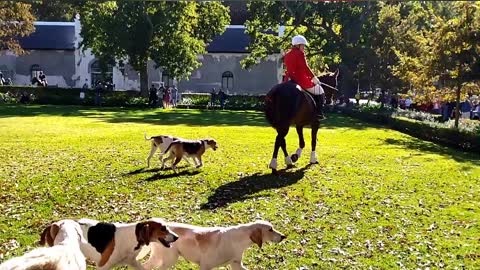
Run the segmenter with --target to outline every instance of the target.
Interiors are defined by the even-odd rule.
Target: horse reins
[[[332,89],[338,91],[336,92],[340,92],[339,89],[336,88],[328,84],[324,83],[320,81],[320,84],[328,87]]]

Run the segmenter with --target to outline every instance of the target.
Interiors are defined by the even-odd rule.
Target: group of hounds
[[[129,266],[136,270],[151,269],[169,269],[175,265],[180,256],[190,262],[198,265],[200,270],[205,270],[227,265],[233,270],[246,269],[242,263],[243,252],[256,243],[260,248],[264,243],[271,242],[278,243],[287,237],[273,228],[272,224],[266,221],[260,221],[228,227],[201,227],[188,224],[168,222],[160,218],[154,218],[144,221],[133,223],[109,223],[85,218],[77,220],[67,219],[55,222],[46,227],[41,234],[39,244],[46,247],[39,247],[21,256],[10,259],[0,265],[0,270],[85,270],[87,266],[87,261],[93,263],[97,269],[104,270],[119,266]],[[152,147],[147,162],[147,166],[158,148],[161,152],[161,156],[170,153],[167,157],[162,159],[162,169],[168,160],[172,160],[172,169],[176,171],[176,165],[183,159],[192,158],[196,167],[202,167],[202,156],[208,148],[217,149],[217,142],[212,139],[207,139],[192,141],[165,135],[155,136],[148,139],[145,133],[145,140],[152,140]],[[142,263],[142,259],[150,253],[149,259]]]

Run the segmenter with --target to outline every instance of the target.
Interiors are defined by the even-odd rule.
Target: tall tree
[[[173,77],[178,79],[187,78],[195,68],[201,65],[196,56],[205,53],[205,48],[215,35],[222,33],[229,22],[228,9],[218,2],[201,2],[179,1],[153,2],[118,0],[99,3],[95,1],[89,1],[83,5],[81,12],[82,29],[81,34],[83,40],[81,45],[85,48],[91,48],[95,55],[104,59],[126,60],[134,69],[140,73],[140,82],[142,94],[146,95],[148,90],[147,61],[151,59],[156,63],[157,67],[161,67]]]
[[[31,1],[33,13],[38,21],[72,21],[77,13],[78,13],[82,4],[83,4],[84,0],[35,0]]]
[[[433,78],[446,80],[452,82],[454,86],[456,96],[455,123],[455,127],[458,127],[460,112],[459,113],[461,94],[463,85],[468,82],[480,79],[480,4],[472,2],[458,2],[453,5],[457,15],[451,19],[445,19],[439,16],[437,18],[437,25],[438,30],[431,33],[430,37],[432,47],[431,51],[423,52],[426,54],[424,58],[431,61],[428,66],[427,73]]]
[[[430,101],[436,95],[448,93],[448,91],[439,91],[439,87],[444,87],[440,90],[450,89],[455,93],[456,109],[455,127],[458,127],[459,117],[459,111],[462,89],[465,84],[480,79],[480,17],[479,4],[470,2],[455,2],[447,12],[440,6],[435,7],[428,15],[423,18],[424,24],[417,23],[413,26],[407,27],[409,39],[403,39],[409,46],[398,49],[396,53],[400,60],[394,72],[401,78],[411,83],[414,93],[419,97]]]
[[[378,4],[374,2],[338,3],[313,2],[265,1],[254,1],[249,3],[250,17],[246,23],[248,32],[252,39],[249,49],[251,53],[249,57],[245,58],[242,63],[247,68],[256,64],[268,55],[290,47],[291,36],[298,34],[303,34],[309,42],[307,54],[313,67],[317,72],[332,67],[340,67],[342,72],[344,89],[351,89],[352,75],[362,61],[366,63],[373,53],[370,46],[371,39],[366,35],[374,29],[373,21],[378,11]],[[280,25],[286,26],[282,38],[271,31],[277,32]]]
[[[18,39],[21,37],[27,36],[34,31],[34,26],[33,24],[35,19],[31,12],[31,5],[26,3],[22,3],[14,1],[0,1],[0,50],[8,49],[18,55],[24,52],[19,43]]]

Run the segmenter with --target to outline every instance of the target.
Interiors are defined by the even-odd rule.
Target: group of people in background
[[[149,91],[149,106],[154,107],[158,107],[159,105],[159,101],[163,102],[161,103],[163,108],[168,108],[175,107],[177,106],[177,102],[179,99],[179,93],[177,87],[174,85],[170,87],[165,87],[164,83],[162,81],[159,88],[157,89],[153,83]]]
[[[0,70],[0,85],[12,85],[12,81],[11,78],[5,78],[2,72]]]
[[[390,107],[395,108],[399,107],[402,109],[413,109],[421,111],[430,112],[434,114],[442,115],[442,120],[447,121],[455,118],[455,113],[456,101],[443,101],[439,99],[436,99],[432,102],[421,104],[415,104],[410,97],[403,98],[399,98],[395,95],[392,95],[390,102]],[[470,92],[465,99],[460,102],[460,118],[467,119],[480,120],[480,97],[472,95]]]
[[[225,102],[227,98],[227,94],[220,88],[218,92],[219,93],[217,93],[215,88],[212,88],[211,95],[211,99],[210,106],[214,107],[216,104],[217,99],[218,99],[221,109],[224,109],[225,107]]]

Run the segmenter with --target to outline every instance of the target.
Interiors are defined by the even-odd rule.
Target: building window
[[[91,81],[92,87],[94,87],[98,82],[102,82],[106,83],[107,82],[113,83],[113,65],[111,64],[107,64],[106,67],[105,71],[103,71],[101,65],[100,61],[96,60],[90,65]]]
[[[31,79],[36,78],[38,78],[40,74],[42,71],[41,67],[37,64],[35,64],[31,66]]]
[[[223,89],[233,89],[234,85],[234,80],[233,73],[229,71],[227,71],[222,74],[222,84],[221,84]]]
[[[172,79],[167,71],[162,71],[162,82],[163,82],[165,87],[173,86],[173,77]]]

